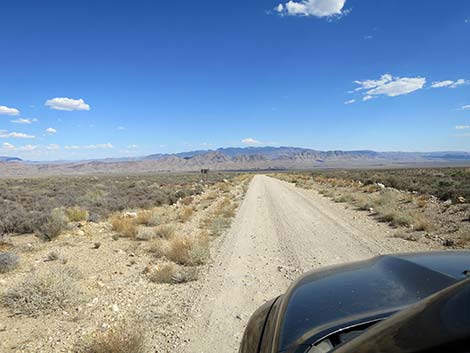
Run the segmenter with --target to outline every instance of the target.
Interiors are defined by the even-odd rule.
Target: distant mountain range
[[[379,152],[367,150],[349,151],[324,151],[295,147],[255,147],[237,148],[220,148],[216,150],[201,150],[171,154],[154,154],[142,157],[122,158],[112,158],[97,160],[42,162],[25,161],[15,157],[0,157],[0,176],[15,176],[81,174],[114,173],[159,172],[192,172],[207,169],[218,171],[239,170],[278,170],[332,168],[367,168],[410,166],[437,166],[470,165],[470,152],[427,152],[423,153],[407,152]]]

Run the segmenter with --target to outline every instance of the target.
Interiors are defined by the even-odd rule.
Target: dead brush
[[[417,207],[420,208],[425,208],[427,205],[429,201],[429,199],[428,197],[424,195],[417,196],[419,197],[414,198],[414,202]]]
[[[167,258],[176,263],[183,265],[191,266],[200,265],[205,263],[209,256],[208,241],[205,239],[194,238],[186,236],[182,237],[176,237],[171,240],[169,246],[167,253],[165,254]]]
[[[173,283],[173,277],[176,273],[177,269],[176,265],[170,262],[166,263],[160,264],[150,273],[149,278],[150,281],[156,283]]]
[[[182,207],[178,214],[178,221],[182,223],[186,223],[192,217],[194,213],[194,209],[193,207],[185,206],[186,207]]]
[[[135,218],[135,222],[139,225],[149,225],[152,217],[152,211],[150,210],[142,210],[137,213],[137,217]]]
[[[231,218],[235,216],[235,211],[237,207],[238,206],[234,203],[228,198],[224,198],[214,211],[214,215],[222,216],[227,218]]]
[[[121,215],[116,215],[111,218],[112,229],[120,235],[120,236],[135,239],[138,233],[138,228],[135,219],[125,217]]]
[[[79,343],[77,350],[80,353],[146,353],[146,338],[144,334],[145,330],[141,325],[134,323],[130,324],[123,324],[104,333],[99,333],[94,337],[89,339],[89,341],[84,343]]]

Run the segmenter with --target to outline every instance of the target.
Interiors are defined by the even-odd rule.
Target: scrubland
[[[200,277],[210,264],[214,241],[229,227],[248,184],[250,177],[242,175],[209,175],[203,179],[198,175],[103,177],[76,177],[37,179],[0,180],[3,199],[0,207],[3,214],[0,242],[0,351],[55,352],[113,352],[131,353],[167,351],[178,334],[180,319],[185,312],[188,297]]]
[[[458,248],[470,248],[470,168],[443,168],[441,169],[406,169],[384,170],[344,170],[301,173],[282,173],[274,175],[279,179],[293,183],[298,187],[315,190],[319,193],[337,203],[344,203],[360,211],[369,213],[370,217],[380,222],[384,222],[396,229],[395,236],[412,241],[419,241],[425,239],[431,239],[447,247]]]

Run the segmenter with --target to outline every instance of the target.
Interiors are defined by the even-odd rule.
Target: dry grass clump
[[[1,299],[3,304],[15,314],[34,315],[45,312],[50,312],[59,309],[64,309],[79,302],[81,295],[79,288],[73,276],[73,271],[69,271],[55,268],[54,270],[42,271],[32,273],[21,282],[14,287],[6,291]]]
[[[19,256],[13,253],[10,253],[6,252],[4,253],[0,253],[0,273],[5,273],[15,269],[19,264],[20,260]]]
[[[426,207],[428,203],[429,199],[427,196],[423,195],[421,195],[414,199],[414,203],[415,203],[417,207],[422,208]]]
[[[409,214],[403,211],[397,209],[393,209],[385,208],[381,207],[376,210],[377,216],[378,214],[378,219],[384,222],[388,222],[391,225],[396,227],[401,226],[410,226],[413,222],[413,217]]]
[[[90,342],[83,344],[77,349],[81,353],[146,353],[146,339],[144,334],[145,330],[138,325],[132,324],[126,324],[110,330],[105,333],[100,333],[91,339]]]
[[[354,201],[354,199],[352,195],[350,194],[342,194],[344,195],[340,195],[334,198],[333,199],[334,202],[339,203],[350,203]]]
[[[182,207],[178,214],[178,219],[181,223],[185,223],[191,218],[194,213],[194,209],[193,207],[185,206],[186,207]]]
[[[416,215],[414,221],[413,225],[415,230],[422,231],[431,231],[435,229],[435,224],[428,219],[421,215]]]
[[[89,214],[88,210],[83,209],[78,206],[73,206],[75,207],[70,207],[65,210],[65,213],[68,218],[69,222],[75,222],[84,221],[88,220]]]
[[[130,218],[122,216],[123,215],[116,215],[111,218],[111,221],[112,229],[117,232],[120,236],[124,237],[128,237],[134,239],[137,237],[138,232],[138,228],[135,219]]]
[[[177,237],[173,238],[170,242],[169,247],[165,255],[170,260],[178,264],[191,266],[200,265],[205,263],[209,257],[208,241],[206,239],[196,238],[186,236],[184,237]]]
[[[173,238],[174,234],[175,234],[175,230],[174,226],[167,224],[163,224],[155,228],[155,235],[163,239],[169,239]]]
[[[47,241],[50,241],[56,238],[67,228],[68,222],[68,218],[65,213],[63,209],[57,208],[51,211],[50,215],[46,216],[43,220],[41,225],[39,226],[36,234],[41,238]]]
[[[153,212],[150,210],[142,210],[137,213],[137,217],[135,218],[135,222],[139,225],[149,225],[152,218]]]
[[[228,198],[224,198],[220,204],[218,206],[214,212],[214,214],[228,218],[231,218],[235,216],[235,211],[237,207],[238,206],[234,203]]]
[[[172,278],[176,274],[177,270],[177,269],[176,265],[170,262],[166,263],[164,263],[157,266],[157,268],[150,273],[149,278],[150,281],[156,283],[172,283],[174,282]]]

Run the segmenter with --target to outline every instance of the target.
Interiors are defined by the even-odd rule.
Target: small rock
[[[446,239],[443,241],[443,245],[447,247],[453,246],[454,245],[454,241],[450,239]]]
[[[99,249],[101,245],[101,243],[99,242],[95,242],[93,248],[95,249]]]
[[[117,305],[115,304],[113,304],[111,308],[112,308],[113,313],[118,313],[119,311],[119,309]]]
[[[466,201],[466,199],[464,197],[460,196],[459,198],[458,196],[458,201],[461,203],[465,203]]]

